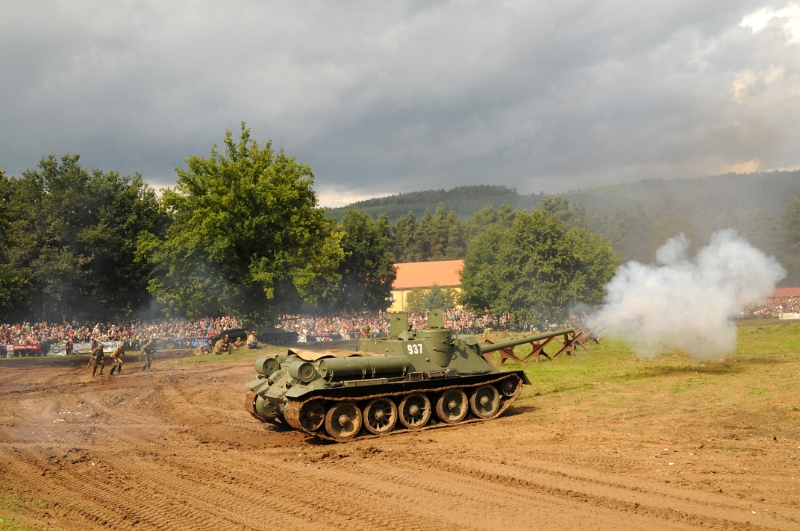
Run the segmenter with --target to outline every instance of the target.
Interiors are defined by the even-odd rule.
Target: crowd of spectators
[[[119,341],[136,350],[150,339],[180,347],[189,345],[192,340],[209,339],[223,331],[240,328],[236,317],[221,317],[194,320],[178,319],[167,319],[156,321],[144,321],[138,320],[115,323],[43,323],[0,324],[0,344],[21,346],[42,345],[47,351],[47,346],[58,343],[66,345],[68,352],[73,344],[94,341],[112,342]],[[296,332],[300,339],[322,337],[333,339],[343,338],[384,337],[389,335],[390,312],[374,312],[361,314],[326,316],[304,315],[288,315],[281,318],[276,326],[288,332]],[[487,329],[500,330],[507,329],[509,323],[506,315],[496,317],[488,314],[480,314],[458,309],[452,309],[445,312],[446,326],[462,333],[480,334]],[[409,323],[413,329],[425,328],[429,311],[410,313]]]
[[[139,320],[116,323],[82,323],[74,322],[67,324],[45,323],[0,324],[0,341],[5,345],[50,345],[56,343],[72,344],[89,342],[93,340],[104,341],[121,341],[132,347],[137,347],[149,340],[158,340],[188,343],[190,339],[209,338],[224,330],[238,328],[238,323],[235,317],[222,317],[201,319],[192,321],[184,319],[169,319],[148,322]]]
[[[112,342],[123,342],[130,348],[137,349],[150,340],[181,348],[199,339],[209,339],[223,331],[239,328],[238,320],[234,316],[193,320],[179,319],[167,319],[156,321],[144,321],[138,320],[115,323],[82,323],[74,322],[66,324],[45,323],[0,324],[0,344],[20,346],[42,345],[46,352],[49,345],[60,343],[66,346],[68,353],[74,344],[95,341]],[[296,332],[301,340],[314,341],[318,338],[335,339],[345,338],[388,337],[391,314],[387,312],[368,313],[327,316],[303,315],[285,315],[276,326],[288,332]],[[481,334],[487,329],[504,330],[510,326],[506,314],[498,317],[487,314],[479,314],[459,309],[452,309],[445,312],[446,326],[466,334]],[[429,311],[410,313],[408,322],[414,330],[426,327]]]
[[[374,337],[386,337],[389,333],[390,314],[386,312],[374,312],[361,314],[329,316],[297,315],[288,315],[282,317],[278,326],[289,332],[297,332],[300,337],[340,337],[358,338],[367,335]],[[487,314],[483,315],[473,313],[465,310],[452,309],[445,312],[445,319],[448,327],[455,329],[462,333],[482,333],[486,328],[499,329],[506,329],[508,321],[506,316],[494,317]],[[412,313],[409,316],[409,323],[413,329],[425,328],[429,311]]]
[[[42,323],[0,324],[0,344],[20,346],[63,344],[87,343],[93,340],[125,342],[129,347],[137,348],[149,340],[160,341],[180,345],[188,345],[191,340],[209,339],[222,331],[239,328],[239,323],[234,316],[193,320],[179,319],[167,319],[155,321],[136,320],[117,323]],[[389,334],[390,314],[386,311],[360,314],[327,316],[301,315],[286,315],[281,318],[277,327],[289,332],[295,332],[302,338],[324,337],[334,339],[342,338],[385,337]],[[500,330],[507,329],[509,324],[506,315],[496,317],[488,314],[479,314],[459,309],[452,309],[445,312],[446,326],[462,333],[478,334],[487,329]],[[800,297],[787,296],[767,299],[764,303],[746,307],[741,313],[741,318],[777,318],[785,314],[800,314]],[[413,329],[425,328],[428,315],[428,311],[409,314],[409,323]],[[574,316],[576,322],[581,320]]]
[[[788,296],[783,297],[775,297],[769,298],[762,304],[747,306],[741,313],[741,318],[778,318],[784,314],[796,314],[800,313],[800,297]]]

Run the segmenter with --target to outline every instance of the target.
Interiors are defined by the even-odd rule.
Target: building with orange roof
[[[392,304],[388,311],[406,311],[408,294],[415,289],[430,289],[434,284],[442,288],[453,288],[459,291],[461,283],[460,274],[463,267],[463,260],[449,260],[447,261],[438,261],[403,263],[395,263],[397,274],[392,287]]]
[[[785,297],[800,297],[800,288],[796,287],[790,288],[778,288],[774,290],[772,297],[776,298]]]

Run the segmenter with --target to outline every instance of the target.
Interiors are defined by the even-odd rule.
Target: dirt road
[[[259,423],[242,410],[243,386],[253,372],[250,362],[173,364],[162,363],[151,373],[133,372],[131,363],[122,377],[91,378],[86,369],[67,367],[4,367],[0,369],[0,528],[85,530],[90,529],[207,530],[318,529],[486,530],[547,529],[799,529],[797,444],[755,436],[746,441],[748,453],[724,452],[724,445],[693,412],[679,412],[635,422],[595,419],[578,411],[556,419],[544,414],[541,398],[524,399],[503,418],[490,422],[338,445],[324,444]]]

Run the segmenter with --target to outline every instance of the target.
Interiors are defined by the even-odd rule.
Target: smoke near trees
[[[769,257],[751,245],[731,229],[714,233],[708,246],[701,249],[694,258],[689,255],[690,241],[682,234],[670,239],[657,251],[657,264],[643,264],[633,260],[620,267],[606,288],[607,294],[602,308],[590,318],[590,325],[604,329],[603,333],[625,337],[640,356],[651,356],[665,350],[679,348],[697,357],[728,354],[735,349],[737,333],[733,320],[747,304],[760,303],[769,295],[786,273],[774,257]]]

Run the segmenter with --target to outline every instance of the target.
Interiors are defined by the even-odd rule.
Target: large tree
[[[343,256],[334,220],[326,217],[317,204],[311,168],[298,162],[281,151],[274,152],[271,142],[261,145],[251,140],[249,131],[243,123],[238,142],[228,130],[224,140],[224,152],[220,153],[214,145],[209,158],[189,157],[186,169],[179,169],[177,188],[164,191],[163,202],[174,220],[163,239],[150,235],[140,240],[140,252],[156,267],[149,286],[150,291],[166,304],[168,313],[197,317],[204,315],[232,314],[241,318],[245,324],[260,324],[272,321],[280,310],[298,297],[313,303],[338,281],[337,268]]]
[[[511,228],[504,231],[492,228],[470,242],[462,275],[462,302],[472,310],[481,312],[487,309],[496,314],[509,313],[517,323],[535,323],[546,317],[563,318],[574,303],[598,304],[603,300],[603,286],[613,275],[619,261],[610,244],[599,235],[578,227],[570,228],[553,213],[545,210],[538,210],[532,213],[518,213]]]
[[[9,179],[0,174],[0,297],[5,318],[47,320],[116,318],[130,315],[141,306],[149,304],[151,298],[146,289],[149,270],[147,264],[135,262],[136,239],[141,231],[159,233],[166,218],[160,211],[156,195],[138,175],[121,177],[117,172],[88,171],[79,164],[79,155],[68,154],[58,159],[52,155],[42,158],[36,170],[26,170],[20,178]]]

